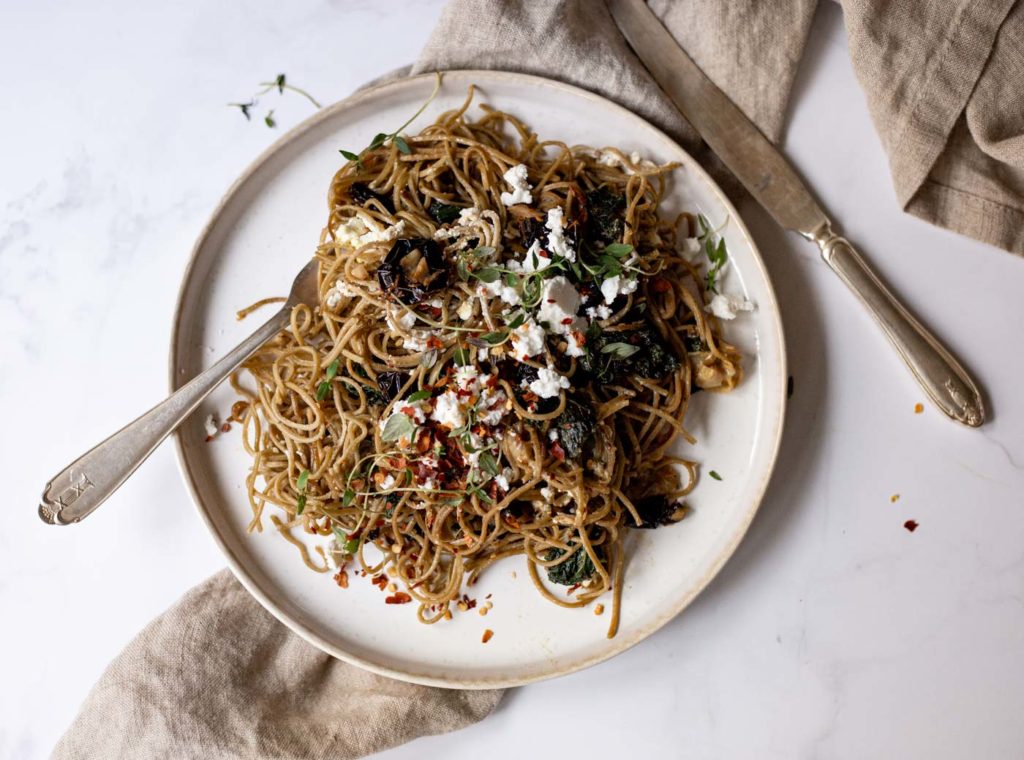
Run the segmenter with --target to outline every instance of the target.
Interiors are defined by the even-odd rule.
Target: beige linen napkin
[[[370,674],[320,653],[277,622],[225,570],[195,589],[143,631],[109,667],[55,751],[55,758],[203,758],[208,760],[254,758],[355,758],[425,735],[454,730],[486,717],[500,700],[500,690],[467,692],[408,685]],[[1019,253],[1024,252],[1024,107],[1024,8],[1010,1],[844,0],[851,53],[892,166],[899,202],[917,216]],[[676,138],[722,177],[727,176],[662,94],[629,49],[601,0],[452,0],[414,68],[414,73],[455,68],[498,68],[553,77],[593,90],[639,113]],[[782,135],[786,104],[817,0],[688,0],[652,0],[651,6],[690,54],[774,141]]]
[[[1005,0],[842,0],[851,56],[891,166],[898,201],[903,209],[925,220],[1017,253],[1024,253],[1024,2]],[[499,68],[556,78],[598,92],[652,121],[690,150],[735,194],[737,187],[655,85],[626,44],[601,0],[452,0],[413,70],[417,73],[446,68]],[[781,137],[787,101],[817,0],[650,0],[649,5],[698,64],[774,142]]]
[[[226,569],[194,589],[148,627],[109,666],[52,756],[58,760],[201,759],[348,760],[423,736],[455,730],[482,719],[494,709],[501,697],[501,690],[461,691],[413,685],[374,675],[324,654],[281,625],[250,596]]]

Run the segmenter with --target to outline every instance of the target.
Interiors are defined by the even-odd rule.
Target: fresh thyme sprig
[[[394,131],[389,133],[379,133],[374,136],[368,146],[357,153],[342,149],[338,151],[347,159],[360,165],[365,154],[391,141],[402,154],[409,155],[412,151],[406,140],[400,133],[422,114],[438,93],[441,83],[441,74],[437,73],[434,87],[429,97],[409,119]]]
[[[711,265],[705,277],[706,281],[706,289],[711,292],[717,293],[717,278],[728,259],[724,238],[720,237],[718,233],[725,225],[714,230],[705,216],[701,213],[697,218],[700,229],[699,240]]]
[[[247,121],[252,121],[252,112],[258,104],[260,97],[275,89],[282,95],[287,91],[293,92],[305,98],[319,110],[323,106],[307,91],[288,83],[285,74],[281,72],[273,81],[265,82],[260,82],[258,86],[262,88],[248,102],[235,102],[226,104],[230,107],[238,108]],[[277,123],[273,116],[275,109],[270,109],[264,117],[262,122],[269,128],[276,128]]]

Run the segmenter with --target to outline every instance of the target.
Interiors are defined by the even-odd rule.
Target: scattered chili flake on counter
[[[914,408],[914,410],[915,414],[919,414],[923,413],[924,409],[924,408],[923,404],[919,403],[917,403]]]
[[[893,494],[890,498],[890,502],[892,503],[896,503],[900,498],[900,494],[896,493],[897,494]]]
[[[385,597],[385,604],[405,604],[411,602],[412,600],[411,596],[404,592],[398,592],[393,595]]]
[[[485,629],[482,636],[482,643],[486,644],[494,635],[492,629]]]
[[[914,532],[920,524],[916,521],[911,519],[904,522],[904,528],[910,532]]]
[[[333,577],[338,586],[344,589],[349,587],[349,577],[347,571],[344,569],[342,569]]]

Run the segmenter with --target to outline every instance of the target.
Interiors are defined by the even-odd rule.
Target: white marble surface
[[[512,691],[490,719],[455,735],[427,738],[382,754],[381,758],[517,758],[538,747],[548,756],[734,758],[1019,757],[1024,737],[1024,411],[1022,339],[1024,260],[908,218],[896,208],[884,158],[848,61],[839,10],[828,3],[816,19],[793,110],[786,149],[848,232],[918,312],[984,380],[994,418],[981,432],[959,428],[931,410],[912,412],[922,395],[850,295],[800,240],[786,236],[754,209],[745,216],[758,238],[783,303],[795,389],[777,474],[749,536],[718,579],[682,616],[639,647],[588,672]],[[176,289],[193,240],[224,189],[277,134],[223,107],[280,70],[327,101],[414,57],[439,11],[441,2],[206,2],[85,4],[41,0],[0,5],[0,130],[0,460],[7,485],[5,530],[0,531],[0,758],[44,758],[107,663],[144,624],[223,563],[188,500],[168,444],[105,507],[80,526],[58,530],[36,518],[37,497],[48,475],[165,393],[168,338]],[[300,99],[276,103],[280,125],[291,126],[311,111]],[[364,33],[388,23],[388,39]],[[913,535],[902,528],[910,517],[921,524]]]

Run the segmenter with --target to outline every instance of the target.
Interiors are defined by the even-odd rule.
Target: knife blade
[[[710,79],[684,51],[643,0],[606,0],[609,10],[632,49],[673,104],[763,208],[782,226],[818,244],[823,258],[868,309],[930,399],[949,417],[969,426],[978,427],[985,421],[985,409],[976,384],[961,364],[897,299],[847,240],[833,232],[830,219],[787,159]]]

